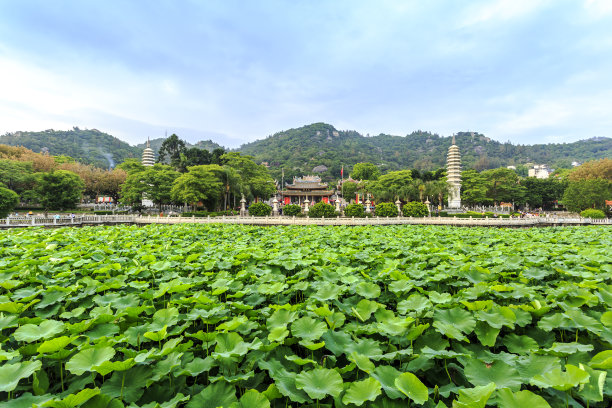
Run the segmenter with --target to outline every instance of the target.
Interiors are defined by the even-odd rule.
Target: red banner
[[[284,204],[287,205],[291,204],[291,197],[284,197]]]
[[[328,197],[322,197],[322,201],[326,203],[330,203],[328,201]]]

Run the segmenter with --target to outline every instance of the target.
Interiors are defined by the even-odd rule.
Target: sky
[[[18,131],[66,130],[76,127],[102,130],[133,145],[174,133],[187,142],[210,139],[229,148],[285,130],[319,122],[373,136],[382,133],[403,136],[419,129],[447,136],[460,131],[477,131],[498,141],[522,144],[571,142],[598,136],[612,137],[612,0],[499,0],[479,1],[361,0],[163,1],[62,1],[0,0],[0,134]]]

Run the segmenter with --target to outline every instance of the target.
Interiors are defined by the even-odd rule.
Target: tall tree
[[[372,193],[377,201],[394,201],[397,197],[406,200],[409,195],[410,187],[413,181],[412,176],[412,172],[409,170],[401,170],[399,171],[393,171],[381,176],[375,181],[369,183],[368,188]]]
[[[161,208],[161,204],[167,204],[172,202],[172,197],[171,192],[173,184],[180,174],[174,170],[169,166],[160,164],[156,164],[151,167],[147,167],[142,171],[129,174],[121,189],[121,193],[122,201],[131,205],[139,205],[144,197],[148,198]]]
[[[563,203],[568,210],[574,212],[579,212],[588,208],[594,208],[606,210],[605,201],[612,200],[612,181],[598,178],[596,179],[588,179],[584,180],[570,181],[568,186],[565,190],[563,197]]]
[[[0,182],[0,218],[5,218],[19,203],[19,195],[15,192],[7,188]]]
[[[40,203],[45,210],[63,210],[76,208],[76,206],[80,200],[84,189],[84,183],[78,175],[72,172],[65,170],[58,170],[48,173],[37,173],[36,193]]]
[[[276,184],[269,174],[268,169],[264,166],[256,164],[253,160],[251,156],[245,156],[235,152],[229,152],[220,157],[221,162],[226,166],[235,169],[240,176],[241,182],[240,187],[241,193],[245,195],[248,199],[253,199],[256,197],[266,199],[273,195],[276,191]]]
[[[529,177],[521,181],[522,186],[524,186],[526,190],[526,194],[525,199],[529,206],[533,208],[541,207],[548,210],[553,208],[555,203],[556,202],[561,200],[565,189],[567,185],[567,182],[558,180],[553,178],[543,179],[538,179],[534,177]]]
[[[194,205],[200,202],[217,201],[223,193],[223,184],[218,175],[211,167],[221,167],[214,165],[199,165],[190,167],[187,172],[179,176],[176,180],[171,190],[171,195],[174,201],[186,203]]]
[[[351,173],[351,177],[356,180],[375,180],[379,178],[380,174],[380,170],[377,166],[372,163],[366,162],[360,163],[355,164]]]
[[[473,205],[490,203],[490,201],[487,197],[487,179],[480,173],[473,169],[469,169],[462,172],[461,176],[462,180],[461,193],[461,200],[468,205]]]
[[[178,138],[177,134],[173,134],[164,140],[158,152],[157,162],[160,163],[168,164],[176,170],[179,170],[181,167],[181,154],[184,154],[186,149],[185,142]]]
[[[525,187],[520,185],[518,175],[512,170],[505,168],[495,168],[497,169],[488,170],[481,173],[483,177],[487,180],[487,198],[493,201],[493,203],[497,204],[501,202],[512,202],[516,204],[520,204],[524,202],[525,195],[526,191]]]

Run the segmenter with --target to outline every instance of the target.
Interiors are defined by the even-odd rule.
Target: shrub
[[[606,217],[605,213],[603,211],[596,209],[585,209],[580,213],[581,217],[595,219],[602,219]]]
[[[347,206],[346,206],[344,210],[344,215],[347,217],[364,218],[365,216],[365,211],[362,205],[358,204],[351,204]]]
[[[396,217],[398,214],[398,210],[395,204],[391,203],[379,203],[378,205],[377,203],[375,210],[375,214],[376,216],[385,217]]]
[[[336,215],[335,209],[333,205],[323,202],[319,202],[313,206],[309,211],[309,216],[318,218],[323,217],[329,218],[330,217],[335,217]]]
[[[424,217],[429,215],[429,213],[426,205],[420,202],[416,202],[412,201],[414,202],[409,202],[405,204],[402,208],[403,215],[407,217],[411,216],[414,217]]]
[[[295,216],[301,213],[302,210],[300,205],[296,204],[288,204],[290,205],[285,205],[283,209],[283,215],[290,216]]]
[[[256,216],[269,216],[272,210],[272,207],[267,204],[260,202],[251,204],[248,210],[249,215]]]
[[[0,183],[0,218],[5,218],[19,203],[19,195],[13,191],[4,187]]]

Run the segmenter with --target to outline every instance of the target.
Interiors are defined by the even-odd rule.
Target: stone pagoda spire
[[[460,193],[461,187],[461,162],[459,149],[455,141],[455,135],[452,136],[452,144],[449,148],[447,156],[447,181],[449,185],[448,206],[451,209],[461,209],[461,203]]]
[[[143,152],[142,159],[142,165],[145,166],[153,166],[155,163],[155,157],[154,152],[150,147],[150,141],[148,138],[147,142],[146,147]]]

